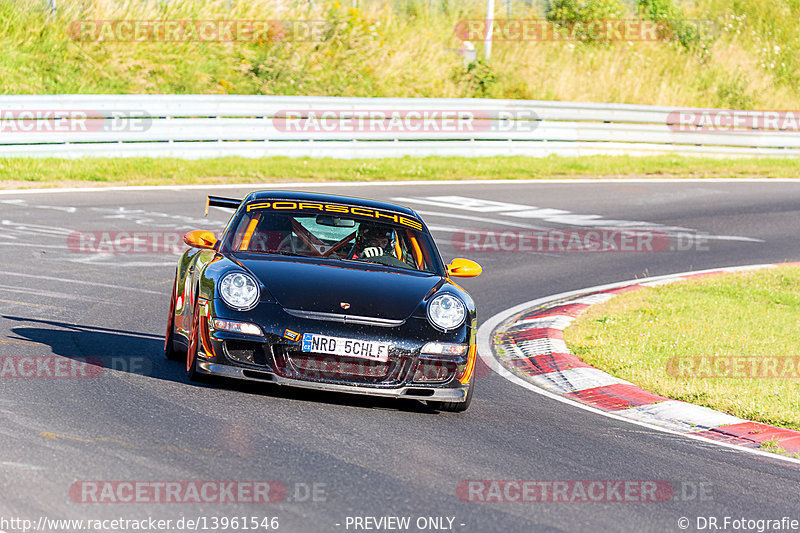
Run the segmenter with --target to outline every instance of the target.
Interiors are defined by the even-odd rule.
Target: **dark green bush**
[[[711,33],[709,21],[687,19],[682,9],[675,4],[674,0],[637,0],[637,10],[640,17],[660,24],[659,37],[678,42],[686,51],[697,52],[704,56],[708,53],[708,48],[714,39]]]
[[[625,18],[628,14],[628,10],[625,4],[619,0],[550,0],[546,7],[546,18],[556,26],[556,31],[561,30],[565,35],[569,35],[583,41],[600,41],[607,38],[605,34],[599,34],[588,25],[593,21]]]

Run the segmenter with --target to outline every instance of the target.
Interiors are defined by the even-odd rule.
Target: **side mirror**
[[[462,258],[455,258],[451,263],[447,265],[447,271],[449,276],[456,277],[476,277],[482,273],[482,267],[474,261]]]
[[[187,233],[184,237],[184,242],[189,246],[194,248],[213,249],[217,242],[217,240],[213,232],[205,230],[197,230]]]

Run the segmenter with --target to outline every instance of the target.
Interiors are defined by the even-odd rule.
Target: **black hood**
[[[302,260],[278,259],[245,259],[237,256],[238,261],[258,278],[282,307],[297,310],[341,314],[398,320],[408,318],[432,288],[442,281],[441,276],[414,272],[404,273],[349,267],[345,264],[335,265],[306,262]],[[347,310],[343,308],[342,303],[351,304]]]

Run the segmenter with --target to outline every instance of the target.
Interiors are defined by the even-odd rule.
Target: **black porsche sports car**
[[[423,400],[436,410],[463,411],[469,406],[473,392],[476,355],[476,310],[471,296],[449,278],[478,276],[482,268],[471,260],[455,259],[445,267],[427,227],[414,210],[388,203],[350,197],[288,191],[259,191],[239,200],[209,196],[207,206],[236,209],[219,241],[211,231],[191,231],[183,239],[191,248],[180,257],[173,288],[165,340],[165,354],[169,359],[184,360],[189,378],[195,380],[218,376],[333,391]]]

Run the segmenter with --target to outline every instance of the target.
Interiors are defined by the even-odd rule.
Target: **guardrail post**
[[[495,4],[494,0],[487,0],[486,9],[486,18],[485,20],[486,30],[484,38],[484,54],[486,63],[490,61],[492,46],[492,30],[494,15]]]

